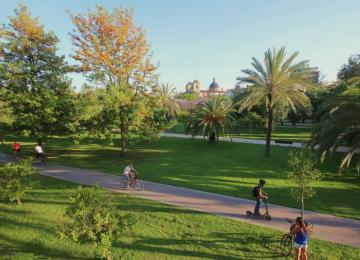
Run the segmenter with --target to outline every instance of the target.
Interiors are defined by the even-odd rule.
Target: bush
[[[32,159],[28,158],[30,159],[20,161],[19,163],[7,163],[1,166],[0,167],[0,198],[11,201],[17,201],[17,205],[21,205],[21,199],[25,194],[28,189],[30,189],[34,181],[37,172],[32,166]]]
[[[95,246],[100,248],[101,253],[101,257],[110,258],[111,248],[112,243],[118,235],[119,227],[122,227],[126,222],[126,217],[118,215],[110,211],[108,204],[109,199],[103,196],[98,186],[84,187],[79,187],[76,193],[70,198],[72,203],[66,210],[66,214],[71,220],[71,222],[62,226],[60,230],[60,235],[69,237],[75,241],[82,242],[94,242]]]

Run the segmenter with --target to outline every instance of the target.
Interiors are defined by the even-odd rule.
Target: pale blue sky
[[[13,10],[21,2],[27,4],[34,15],[38,16],[47,29],[54,31],[61,41],[59,46],[60,52],[68,57],[72,48],[68,32],[73,28],[66,10],[76,13],[81,13],[93,8],[98,4],[102,5],[109,9],[121,6],[134,8],[136,23],[142,25],[146,31],[153,50],[153,61],[160,64],[160,81],[172,83],[179,91],[183,91],[186,83],[195,79],[200,81],[203,89],[207,88],[214,76],[221,87],[232,88],[236,81],[236,77],[241,76],[241,69],[249,68],[252,55],[262,60],[264,51],[268,48],[286,46],[289,53],[296,50],[300,51],[300,59],[309,59],[311,65],[319,67],[328,80],[334,80],[338,70],[351,54],[360,53],[360,14],[360,0],[247,0],[144,0],[140,1],[122,0],[113,1],[73,0],[54,1],[50,0],[1,0],[0,23],[7,23],[7,16],[13,15]],[[82,76],[75,76],[73,84],[80,86],[83,81]]]

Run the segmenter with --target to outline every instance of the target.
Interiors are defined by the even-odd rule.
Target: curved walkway
[[[256,144],[261,145],[265,145],[267,141],[263,140],[249,139],[241,138],[233,137],[235,138],[225,137],[219,137],[219,141],[229,142],[240,143]],[[159,136],[167,137],[182,138],[189,139],[193,138],[198,139],[204,139],[204,137],[202,136],[196,136],[192,137],[191,135],[180,134],[174,133],[164,133]],[[300,142],[292,142],[291,144],[279,143],[278,143],[273,140],[271,142],[271,146],[291,147],[292,148],[301,148],[305,145],[304,144]],[[336,151],[339,152],[346,152],[350,149],[349,148],[345,146],[339,146]],[[314,148],[317,149],[317,147]]]
[[[244,214],[246,210],[253,209],[255,203],[249,200],[200,191],[184,188],[144,181],[145,187],[144,191],[123,190],[119,189],[121,177],[94,171],[87,170],[57,165],[46,165],[39,168],[40,174],[55,178],[88,185],[98,182],[102,187],[115,192],[124,193],[169,204],[233,218],[253,224],[277,229],[287,233],[289,225],[284,218],[295,219],[299,214],[299,210],[276,205],[268,204],[272,217],[271,221],[262,220],[250,218]],[[349,219],[308,211],[305,214],[307,219],[315,225],[314,236],[322,240],[360,247],[360,221]],[[10,157],[0,153],[0,161],[7,161]]]

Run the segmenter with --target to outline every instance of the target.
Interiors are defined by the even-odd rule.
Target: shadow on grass
[[[117,203],[116,208],[121,211],[132,212],[136,212],[157,213],[168,213],[173,215],[180,214],[202,215],[207,215],[207,213],[205,213],[188,209],[175,207],[170,207],[165,204],[163,205],[165,206],[158,205],[160,206],[152,206],[146,205],[145,207],[143,203],[139,204],[134,204],[136,203],[132,204],[118,204]],[[127,197],[125,201],[129,201]]]
[[[215,259],[272,259],[282,257],[275,248],[279,241],[277,240],[273,240],[272,236],[257,236],[245,233],[212,233],[208,236],[197,236],[193,234],[184,234],[180,239],[145,237],[141,236],[137,238],[135,242],[131,245],[120,242],[115,243],[115,247],[127,248],[129,249],[155,253],[162,253],[168,255],[173,255],[179,257],[197,257]],[[228,243],[232,245],[235,243],[235,251],[240,253],[234,253],[234,248],[229,249]],[[209,250],[215,251],[213,253],[209,252]]]
[[[3,241],[0,245],[0,258],[7,259],[11,259],[19,253],[21,255],[27,254],[31,254],[33,259],[52,259],[56,258],[61,259],[92,259],[87,257],[81,257],[73,255],[71,252],[54,248],[52,247],[45,246],[39,241],[28,241],[26,242],[20,241],[0,233],[0,241]]]

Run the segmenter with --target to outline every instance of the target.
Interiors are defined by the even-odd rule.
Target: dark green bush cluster
[[[32,159],[28,158],[30,159],[23,160],[17,163],[7,163],[0,166],[0,197],[2,200],[17,201],[17,205],[21,205],[21,199],[29,188],[30,188],[34,182],[35,177],[37,172],[32,166]]]
[[[82,242],[92,242],[101,250],[101,257],[111,258],[110,257],[112,242],[115,240],[119,233],[119,229],[126,223],[126,217],[112,212],[109,207],[108,198],[105,198],[98,186],[93,186],[89,187],[79,187],[76,193],[71,198],[72,204],[66,209],[66,214],[71,220],[71,222],[62,226],[60,230],[60,235],[69,237],[75,241]]]

